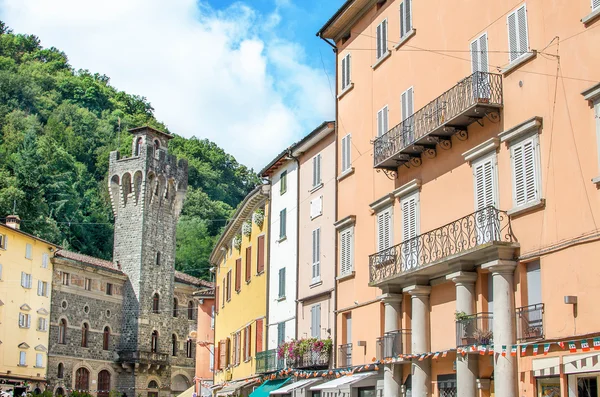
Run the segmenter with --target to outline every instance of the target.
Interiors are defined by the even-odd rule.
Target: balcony
[[[513,259],[515,250],[518,246],[516,239],[512,232],[510,220],[506,212],[490,206],[438,228],[425,233],[369,256],[370,286],[380,286],[384,284],[397,284],[402,285],[406,280],[405,275],[437,277],[447,273],[450,265],[465,266],[466,263],[482,262],[497,259]]]
[[[543,318],[544,310],[544,304],[543,303],[517,308],[516,311],[517,337],[518,341],[530,341],[544,338]]]
[[[414,164],[420,164],[420,155],[425,152],[430,157],[435,156],[435,148],[438,143],[442,149],[449,149],[451,145],[450,137],[456,133],[459,139],[463,140],[467,138],[466,130],[467,126],[491,113],[495,112],[503,106],[502,81],[502,75],[483,72],[476,72],[460,81],[456,85],[375,140],[374,145],[374,168],[397,170],[398,166],[410,161]]]
[[[124,364],[140,364],[159,367],[162,366],[167,366],[169,363],[169,355],[164,353],[160,353],[147,351],[120,351],[119,354],[119,360]]]
[[[467,316],[456,321],[456,329],[457,347],[462,347],[476,345],[489,345],[493,344],[493,317],[492,313],[478,313],[476,314]]]
[[[278,359],[277,354],[277,349],[274,349],[256,353],[256,373],[263,373],[275,371],[283,368],[283,360]]]
[[[377,360],[381,360],[396,357],[403,354],[407,354],[410,352],[411,340],[411,330],[402,329],[404,330],[398,330],[385,333],[384,336],[377,338],[376,345]]]
[[[353,344],[349,343],[347,344],[343,344],[339,346],[338,353],[338,357],[339,367],[347,367],[352,366],[352,345]]]
[[[330,361],[330,353],[325,353],[310,351],[303,354],[303,355],[292,360],[287,360],[287,366],[289,367],[301,369],[304,368],[328,368]]]

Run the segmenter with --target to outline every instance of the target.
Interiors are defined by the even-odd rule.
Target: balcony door
[[[495,208],[497,207],[498,198],[497,187],[497,171],[496,156],[494,152],[493,154],[483,158],[473,164],[475,199],[476,207],[474,233],[469,233],[464,238],[472,242],[472,237],[476,236],[477,245],[483,244],[497,239],[499,232],[499,226]]]
[[[472,83],[473,97],[476,103],[489,101],[490,95],[490,84],[488,64],[488,48],[487,33],[484,33],[472,42],[470,46],[473,77]]]
[[[414,269],[418,266],[418,261],[419,243],[418,239],[419,229],[419,204],[418,193],[414,193],[409,196],[405,197],[401,200],[402,216],[402,235],[403,241],[401,246],[402,262],[402,271],[406,271]]]
[[[394,262],[394,256],[391,249],[393,238],[392,236],[393,226],[392,207],[391,206],[377,213],[377,246],[379,265],[385,265]]]

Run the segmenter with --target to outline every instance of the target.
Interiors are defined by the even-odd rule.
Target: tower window
[[[140,156],[142,151],[142,138],[140,137],[138,137],[136,141],[135,152],[135,156]]]
[[[173,317],[177,317],[178,315],[178,302],[177,298],[174,298],[173,303]]]
[[[156,293],[153,295],[153,299],[152,308],[153,313],[159,313],[159,295],[160,294]]]
[[[172,337],[172,356],[177,356],[177,338],[176,334],[173,334]]]
[[[187,358],[192,358],[192,349],[193,343],[191,339],[188,339],[187,341],[186,348],[186,352]]]
[[[160,265],[161,263],[161,255],[160,251],[157,251],[156,254],[155,263],[156,265]]]
[[[188,306],[188,318],[189,320],[193,320],[194,318],[194,305],[193,301],[189,301]]]
[[[160,147],[159,141],[156,138],[154,141],[154,152],[156,156],[158,150]]]
[[[82,327],[82,332],[81,347],[88,347],[88,337],[89,325],[86,323],[84,323]]]
[[[63,378],[64,376],[64,367],[63,363],[59,363],[58,365],[57,374],[57,378]]]
[[[66,344],[67,323],[65,319],[61,319],[59,325],[58,343],[61,344]]]
[[[110,333],[110,329],[107,325],[104,329],[103,334],[103,350],[109,350]]]
[[[156,353],[158,350],[158,333],[156,330],[152,332],[151,341],[151,352]]]

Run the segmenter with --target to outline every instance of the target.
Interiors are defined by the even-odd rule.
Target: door
[[[384,265],[394,261],[394,256],[391,249],[393,240],[392,235],[393,225],[392,211],[392,207],[388,207],[387,209],[380,211],[377,215],[377,243],[378,259],[379,265]]]
[[[106,370],[103,370],[99,372],[98,377],[98,390],[97,397],[108,397],[111,389],[111,387],[110,383],[111,377],[110,373]]]
[[[489,102],[490,94],[490,81],[488,71],[488,55],[487,34],[486,32],[472,42],[471,43],[471,57],[473,77],[472,87],[473,93],[474,102]]]
[[[477,238],[477,244],[483,244],[488,242],[497,240],[499,236],[499,226],[498,219],[496,215],[497,197],[496,158],[495,153],[478,161],[473,164],[475,200],[476,206],[475,221],[475,234]],[[469,240],[472,237],[468,236]]]
[[[419,213],[418,204],[418,192],[401,200],[402,214],[402,235],[403,241],[401,246],[402,260],[402,271],[406,271],[417,268],[418,264],[418,256],[419,246],[418,235],[419,231],[418,218]]]

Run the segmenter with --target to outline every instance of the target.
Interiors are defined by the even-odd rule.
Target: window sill
[[[286,240],[287,240],[287,236],[283,236],[285,237],[281,237],[277,240],[275,241],[278,243],[280,243]]]
[[[34,366],[34,368],[37,368],[42,369],[46,367],[41,366]]]
[[[412,28],[409,32],[407,32],[393,48],[396,50],[397,50],[401,47],[412,37],[416,34],[416,29]]]
[[[354,83],[351,83],[346,87],[338,94],[337,99],[339,100],[343,97],[350,91],[353,89],[354,85]]]
[[[591,180],[592,182],[593,183],[597,185],[599,185],[600,183],[600,176],[598,176],[596,177]]]
[[[598,8],[598,9],[592,12],[583,18],[582,17],[581,22],[585,25],[586,25],[592,22],[597,18],[600,16],[600,8]]]
[[[322,285],[322,280],[317,280],[319,281],[313,281],[309,286],[309,288],[314,288]]]
[[[311,221],[323,215],[322,214],[322,213],[319,214],[313,217],[311,215]]]
[[[353,167],[351,167],[341,173],[337,178],[338,181],[340,181],[353,174],[354,174],[355,168]]]
[[[319,190],[320,189],[324,186],[322,182],[320,183],[312,188],[313,189],[309,190],[309,193],[314,193],[314,192]]]
[[[284,195],[287,191],[288,190],[282,190],[284,191],[280,191],[280,196]]]
[[[19,364],[16,366],[21,367],[27,367],[27,365]]]
[[[247,280],[245,281],[247,286],[249,284],[251,283],[251,280]]]
[[[505,77],[513,71],[522,65],[533,59],[537,56],[537,50],[533,50],[531,51],[523,54],[513,61],[507,66],[501,70],[501,74]]]
[[[338,281],[343,281],[354,278],[355,276],[355,271],[352,271],[344,275],[339,276],[335,279]]]
[[[280,297],[276,298],[276,301],[279,302],[286,300],[286,297],[284,296],[282,297]]]
[[[257,277],[262,275],[263,273],[264,275],[264,269],[263,271],[256,273],[255,276],[257,276]]]
[[[391,51],[388,50],[371,66],[373,70],[377,69],[385,60],[391,56]]]
[[[520,215],[545,207],[545,199],[542,198],[530,203],[525,204],[517,207],[512,208],[512,209],[507,211],[507,214],[512,217]]]

